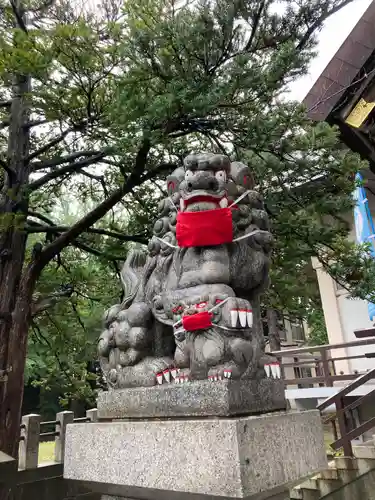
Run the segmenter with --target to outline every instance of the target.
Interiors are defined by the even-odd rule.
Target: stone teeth
[[[160,386],[163,382],[163,374],[161,373],[158,373],[156,376],[157,382]]]
[[[175,378],[176,380],[177,374],[177,369],[173,368],[172,368],[170,372],[174,380]]]
[[[273,363],[270,365],[271,369],[272,377],[275,379],[277,375],[276,365],[277,364]]]
[[[246,327],[247,321],[247,312],[244,310],[240,310],[239,313],[239,317],[240,323],[242,327]]]
[[[228,199],[226,198],[222,198],[219,203],[220,207],[223,208],[227,208],[228,206]]]
[[[170,373],[170,371],[168,370],[166,370],[163,372],[164,378],[166,381],[167,382],[169,383],[171,378]]]
[[[279,378],[281,378],[281,373],[280,364],[275,364],[276,374],[277,378],[281,379]]]
[[[267,365],[264,365],[264,369],[267,376],[268,377],[270,377],[271,372],[271,368],[269,364],[265,364]]]
[[[181,197],[180,200],[180,210],[182,213],[185,209],[185,203],[183,199]]]
[[[251,310],[248,310],[247,313],[247,322],[249,327],[252,327],[253,325],[253,314]]]
[[[218,380],[218,376],[216,374],[214,377],[214,381],[217,381]]]
[[[224,377],[227,378],[231,378],[232,373],[231,370],[226,369],[225,371],[224,369]]]
[[[180,383],[180,377],[176,377],[175,379],[175,383],[178,384]]]
[[[235,328],[237,326],[238,312],[237,310],[231,310],[230,312],[232,328],[233,327]]]

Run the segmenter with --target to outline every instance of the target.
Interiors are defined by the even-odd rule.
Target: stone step
[[[301,486],[297,486],[292,490],[290,492],[290,500],[318,500],[320,499],[320,495],[319,491],[315,490],[302,488]]]
[[[334,468],[338,470],[358,470],[358,466],[356,458],[346,457],[335,457],[334,464]]]
[[[301,488],[302,494],[302,499],[305,500],[320,500],[321,496],[319,491],[310,489]]]
[[[339,479],[318,479],[318,483],[320,495],[320,497],[323,497],[335,491],[340,488],[343,484],[341,480]]]
[[[315,490],[319,491],[319,486],[318,479],[311,478],[305,481],[300,485],[301,489]]]
[[[333,468],[329,468],[329,469],[324,470],[319,474],[319,478],[329,480],[338,479],[339,477],[337,469]]]
[[[353,470],[338,469],[338,478],[341,482],[344,486],[345,485],[353,481],[358,478],[361,474],[357,469]]]
[[[370,444],[370,445],[366,443],[366,444],[355,446],[353,446],[353,453],[356,458],[363,459],[375,459],[375,446]]]
[[[297,486],[290,490],[290,500],[303,500],[303,492],[300,486]]]
[[[310,478],[290,491],[290,500],[319,500],[336,491],[341,487],[353,481],[362,475],[375,468],[375,459],[361,458],[337,457],[328,464],[329,468]]]
[[[375,469],[375,459],[361,458],[357,458],[358,471],[361,475]]]

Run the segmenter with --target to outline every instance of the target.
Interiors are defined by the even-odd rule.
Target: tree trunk
[[[0,370],[3,376],[0,380],[0,450],[14,457],[17,457],[18,447],[20,416],[23,393],[23,385],[28,331],[30,320],[30,305],[36,278],[35,271],[31,266],[23,272],[27,235],[24,229],[28,207],[28,197],[27,188],[29,180],[30,170],[28,159],[29,151],[29,108],[26,97],[30,91],[30,76],[17,74],[13,80],[13,93],[10,111],[10,120],[6,172],[3,183],[0,202],[1,231],[0,236],[0,281],[1,285],[0,304]],[[6,497],[6,492],[0,489],[0,500]]]
[[[268,331],[270,350],[271,352],[281,350],[281,345],[279,331],[277,313],[276,309],[267,309],[267,315]]]
[[[4,380],[0,387],[1,400],[0,415],[0,449],[9,455],[17,457],[23,393],[24,379],[24,371],[27,347],[27,339],[31,316],[30,315],[31,310],[30,306],[35,280],[31,279],[27,271],[25,276],[22,280],[20,284],[15,307],[12,313],[12,322],[9,330],[7,350],[7,365],[8,369]]]

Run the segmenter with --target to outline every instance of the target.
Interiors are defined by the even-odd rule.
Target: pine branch
[[[20,28],[26,33],[28,33],[28,31],[24,21],[24,12],[19,10],[18,7],[14,1],[15,0],[10,0],[11,7],[13,11],[15,17],[19,28]]]
[[[51,243],[41,252],[40,261],[39,261],[42,268],[64,248],[75,241],[79,235],[88,229],[100,219],[115,205],[121,200],[124,195],[130,192],[135,187],[149,178],[152,178],[155,174],[152,170],[149,174],[142,177],[142,174],[146,165],[148,154],[151,148],[151,143],[148,139],[144,139],[142,145],[139,150],[136,158],[134,168],[132,173],[124,184],[90,212],[77,222],[67,231],[62,234]]]
[[[68,155],[56,158],[52,160],[49,160],[37,162],[31,165],[32,173],[43,169],[50,168],[66,163],[69,163],[78,158],[83,157],[87,157],[94,156],[100,153],[99,151],[85,150],[73,153]]]
[[[34,8],[28,8],[28,12],[36,13],[40,13],[46,10],[52,6],[55,2],[55,0],[47,0],[39,6]]]
[[[54,170],[33,182],[29,183],[29,191],[33,192],[52,180],[62,176],[66,174],[77,172],[83,168],[97,162],[107,154],[105,152],[101,152],[93,156],[84,160],[79,160],[81,161],[71,163],[57,170]]]
[[[82,175],[87,177],[100,183],[102,187],[104,195],[108,198],[109,194],[107,186],[105,182],[105,179],[103,175],[100,176],[92,174],[84,170],[82,170],[81,173]]]
[[[57,145],[62,141],[63,141],[68,134],[75,131],[79,131],[84,129],[88,121],[82,121],[82,122],[67,129],[59,135],[43,146],[29,155],[25,160],[26,163],[31,161],[41,155],[45,153],[52,148]]]
[[[305,34],[300,41],[297,46],[297,50],[303,50],[313,34],[328,18],[339,11],[344,7],[348,5],[354,1],[352,0],[343,0],[341,3],[333,7],[332,9],[328,10],[317,19],[307,30]]]
[[[145,234],[130,235],[126,235],[118,232],[105,230],[100,228],[89,228],[80,234],[86,233],[95,234],[106,236],[125,242],[131,241],[145,244],[148,242],[145,238]],[[43,233],[47,233],[51,234],[62,233],[70,230],[72,228],[68,226],[62,226],[52,225],[48,226],[44,225],[34,225],[31,220],[32,225],[24,227],[28,234]]]
[[[101,258],[103,258],[113,262],[120,261],[124,260],[124,256],[116,256],[109,254],[105,252],[102,252],[88,245],[77,240],[76,240],[72,242],[72,246],[73,246],[81,250]]]
[[[248,41],[245,47],[245,52],[250,50],[256,35],[256,34],[259,24],[266,2],[265,0],[261,0],[259,8],[253,19],[253,23],[250,36]]]
[[[41,120],[36,120],[27,122],[24,126],[26,128],[30,129],[33,127],[50,123],[50,120],[46,119],[39,119]]]
[[[47,151],[55,146],[65,139],[65,138],[68,134],[74,130],[73,128],[68,128],[68,129],[40,148],[32,153],[26,158],[26,162],[30,162],[35,158],[47,152]]]
[[[10,180],[14,179],[15,175],[15,173],[11,168],[6,161],[0,159],[0,167],[4,169],[4,170],[8,175]]]
[[[58,302],[60,298],[70,297],[74,290],[72,286],[67,286],[58,291],[52,293],[46,296],[40,296],[34,297],[31,307],[31,314],[33,318],[37,315],[46,310],[50,308]]]
[[[28,214],[28,215],[39,219],[44,222],[52,226],[53,226],[57,225],[49,218],[43,214],[41,214],[37,212],[31,211],[29,209]]]

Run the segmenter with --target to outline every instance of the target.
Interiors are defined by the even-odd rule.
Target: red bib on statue
[[[182,319],[183,328],[187,331],[195,331],[199,330],[206,329],[212,326],[211,317],[212,319],[212,314],[208,312],[202,312],[196,314],[183,316]]]
[[[233,234],[232,213],[230,207],[221,209],[193,212],[178,212],[177,217],[176,236],[179,247],[191,247],[214,246],[232,242],[233,238]]]

